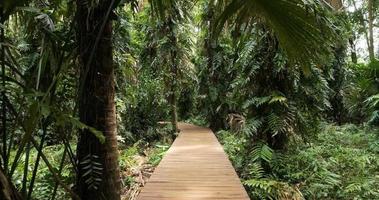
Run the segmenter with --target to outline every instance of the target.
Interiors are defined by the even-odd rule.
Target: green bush
[[[325,124],[323,129],[316,138],[311,139],[307,144],[292,141],[286,153],[274,152],[264,143],[257,142],[248,150],[249,143],[239,135],[230,132],[224,131],[219,132],[219,137],[224,146],[225,150],[239,174],[249,193],[252,199],[325,199],[379,199],[379,140],[377,130],[348,124],[343,126],[327,125]]]
[[[316,140],[307,145],[294,145],[288,153],[282,169],[275,173],[283,175],[282,178],[290,182],[294,182],[301,185],[301,191],[307,199],[379,199],[379,166],[378,137],[375,130],[360,128],[353,125],[347,125],[340,127],[331,125],[327,125],[324,130],[318,136]]]

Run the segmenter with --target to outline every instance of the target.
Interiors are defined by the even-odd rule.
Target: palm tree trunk
[[[109,15],[113,6],[111,1],[101,1],[99,6],[90,12],[83,0],[77,0],[78,11],[77,16],[80,58],[82,63],[80,77],[79,115],[82,122],[102,132],[105,137],[105,142],[101,143],[99,139],[88,129],[81,131],[79,138],[77,150],[78,163],[77,192],[82,200],[98,200],[102,199],[113,200],[120,200],[120,175],[118,163],[118,151],[116,135],[115,93],[114,76],[114,69],[112,53],[112,23],[109,19]]]

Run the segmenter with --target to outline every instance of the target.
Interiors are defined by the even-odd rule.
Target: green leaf
[[[80,120],[71,116],[66,116],[66,120],[67,120],[74,126],[82,130],[87,129],[101,142],[99,143],[104,143],[106,138],[105,138],[104,134],[100,131],[96,129],[81,122],[80,121]]]
[[[284,49],[291,62],[295,64],[301,65],[302,69],[305,74],[310,74],[310,69],[314,64],[319,65],[325,63],[331,55],[331,47],[334,42],[333,40],[336,36],[333,25],[326,16],[328,15],[327,9],[325,9],[320,1],[286,0],[277,0],[273,1],[263,0],[234,0],[230,1],[219,1],[220,6],[227,5],[223,12],[216,21],[216,25],[213,31],[216,37],[225,28],[225,24],[230,26],[241,27],[247,23],[261,23],[269,27],[278,39],[281,48]]]
[[[97,130],[98,129],[92,128],[94,127],[87,126],[87,127],[90,131],[91,132],[97,137],[102,144],[105,143],[105,137],[102,132]]]

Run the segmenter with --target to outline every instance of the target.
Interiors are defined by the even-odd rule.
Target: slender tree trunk
[[[177,103],[177,93],[178,85],[177,83],[179,78],[178,75],[178,71],[176,61],[176,54],[175,50],[172,50],[171,53],[172,58],[171,69],[171,85],[169,99],[171,107],[171,118],[173,130],[171,130],[175,133],[178,133],[179,131],[178,126],[178,122]],[[176,39],[174,36],[174,41],[176,41]]]
[[[173,128],[173,132],[176,133],[180,132],[179,131],[178,126],[178,122],[177,105],[176,88],[177,87],[173,85],[171,89],[170,95],[171,113],[171,120]]]
[[[169,74],[168,81],[167,83],[169,87],[169,90],[168,101],[170,105],[171,122],[172,126],[172,131],[174,134],[179,132],[178,125],[177,101],[177,91],[179,86],[178,84],[180,80],[178,67],[177,56],[177,37],[176,37],[174,28],[175,24],[174,24],[172,19],[167,19],[166,24],[167,24],[167,28],[165,31],[168,36],[171,43],[173,47],[176,47],[170,50],[170,54],[169,69],[168,68]]]
[[[369,36],[367,29],[368,29],[366,25],[365,19],[364,18],[364,14],[362,10],[359,14],[359,20],[362,27],[363,32],[366,42],[366,46],[367,44],[368,49],[370,49]],[[354,10],[358,10],[358,8],[355,1],[352,1],[354,8]]]
[[[6,124],[7,120],[6,99],[6,90],[5,85],[6,87],[5,76],[5,48],[3,44],[4,42],[5,44],[5,33],[4,28],[0,28],[1,30],[0,36],[1,48],[1,58],[2,80],[2,86],[3,88],[1,92],[2,96],[2,115],[1,113],[2,119],[2,126],[1,130],[2,140],[2,151],[3,165],[5,173],[7,173],[8,169],[7,145],[7,126]],[[0,18],[1,23],[3,23],[4,13],[3,8],[1,8],[0,13],[1,17]]]
[[[26,146],[25,153],[25,157],[23,173],[23,178],[22,185],[21,194],[24,199],[26,199],[27,195],[27,184],[28,180],[29,162],[31,146],[31,144],[29,141],[28,144]]]
[[[206,105],[208,113],[207,114],[207,119],[210,124],[210,128],[215,132],[221,129],[225,128],[224,122],[225,118],[217,110],[218,105],[220,105],[219,98],[214,101],[211,99],[211,95],[212,91],[210,89],[212,86],[217,85],[219,81],[217,75],[221,72],[214,71],[214,58],[216,51],[216,47],[218,44],[217,39],[214,38],[212,31],[215,25],[216,16],[215,1],[211,0],[208,4],[208,10],[206,23],[207,22],[207,26],[208,32],[207,37],[205,41],[205,50],[207,61],[207,71],[208,73],[206,79],[203,81],[205,82],[204,87],[205,93],[207,94]]]
[[[375,58],[374,41],[374,37],[373,33],[374,23],[375,18],[374,17],[374,0],[368,0],[368,27],[369,35],[368,46],[369,56],[370,60],[374,60]]]
[[[334,49],[334,60],[332,66],[333,70],[332,74],[333,78],[327,81],[332,92],[329,100],[332,106],[330,112],[328,113],[333,119],[336,122],[340,125],[342,124],[344,117],[344,113],[343,97],[341,93],[345,76],[345,72],[344,68],[345,66],[344,59],[346,56],[346,40],[342,40],[335,44]],[[328,2],[334,9],[336,11],[342,10],[343,5],[341,0],[328,0]],[[349,43],[351,46],[351,55],[353,63],[357,63],[357,57],[355,51],[354,40],[353,42],[354,35],[349,39]]]
[[[351,59],[354,64],[357,64],[358,61],[356,60],[358,60],[356,51],[356,47],[354,43],[354,37],[355,39],[354,35],[353,37],[349,39],[349,41],[351,52]]]
[[[112,53],[112,23],[109,18],[110,13],[113,1],[101,1],[97,8],[90,11],[86,5],[84,0],[77,0],[78,11],[77,16],[79,44],[79,49],[81,61],[80,87],[79,112],[81,122],[93,127],[102,132],[105,137],[105,142],[101,143],[99,139],[88,129],[81,131],[78,143],[77,151],[78,163],[77,192],[82,200],[120,200],[120,177],[118,161],[118,151],[116,135],[115,92],[114,77],[114,69]]]

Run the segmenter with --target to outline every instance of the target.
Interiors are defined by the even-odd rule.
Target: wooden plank
[[[210,129],[183,123],[179,123],[179,128],[181,132],[160,163],[140,194],[137,200],[248,200],[249,198],[236,173],[217,139]]]

